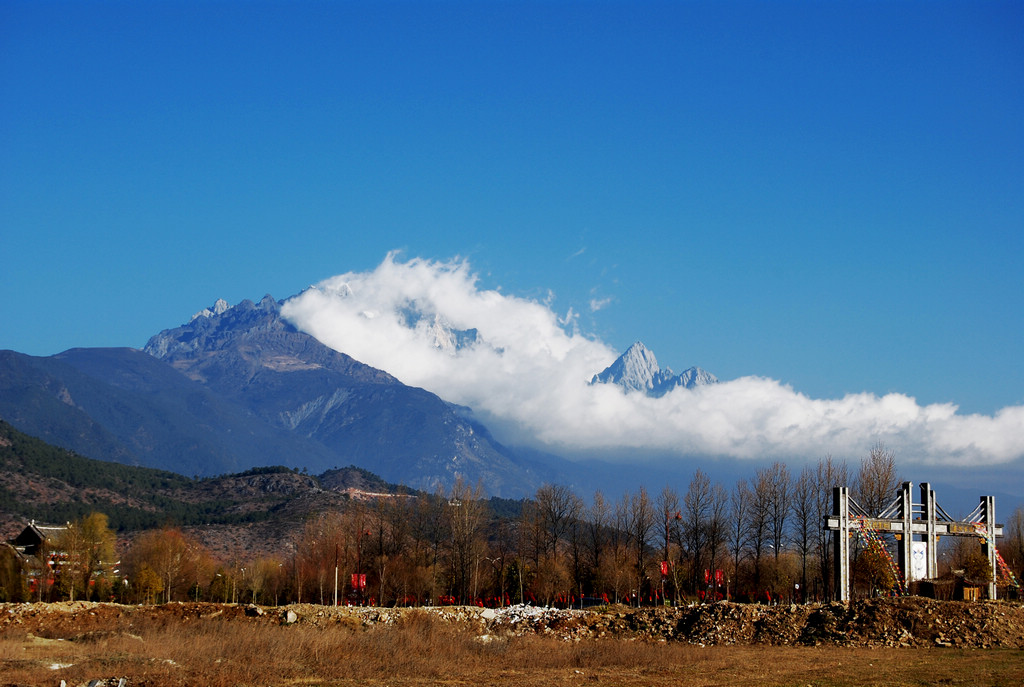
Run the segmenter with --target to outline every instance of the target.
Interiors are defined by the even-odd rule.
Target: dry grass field
[[[0,685],[78,686],[100,678],[115,686],[121,678],[127,686],[203,685],[212,687],[242,685],[388,685],[393,687],[427,685],[772,685],[996,685],[1017,686],[1024,684],[1024,651],[1017,649],[814,647],[748,645],[703,647],[676,641],[664,642],[609,638],[574,641],[536,634],[501,636],[481,635],[475,626],[441,620],[434,614],[413,611],[403,614],[399,622],[368,627],[342,622],[328,626],[239,621],[245,613],[212,615],[203,620],[156,612],[104,616],[91,611],[77,622],[47,621],[6,625],[0,632]]]

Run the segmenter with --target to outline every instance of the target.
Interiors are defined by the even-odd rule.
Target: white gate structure
[[[976,537],[980,539],[982,554],[987,557],[991,570],[991,580],[988,585],[988,598],[996,599],[996,582],[1001,565],[1010,582],[1016,586],[1016,581],[999,555],[995,539],[1003,536],[1002,526],[995,522],[994,496],[982,496],[978,507],[964,520],[953,519],[937,502],[934,491],[927,482],[920,485],[920,503],[912,500],[912,482],[904,482],[898,490],[895,500],[877,514],[868,513],[850,496],[848,487],[834,487],[833,492],[833,514],[826,517],[826,528],[833,531],[835,585],[841,601],[849,601],[851,597],[851,538],[855,532],[869,537],[879,534],[896,534],[898,566],[893,562],[903,592],[912,581],[934,579],[938,576],[937,547],[939,537],[944,535]]]

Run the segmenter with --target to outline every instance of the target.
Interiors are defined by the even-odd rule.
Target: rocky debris
[[[173,603],[156,606],[128,606],[82,602],[45,604],[0,604],[0,631],[18,630],[50,639],[64,638],[76,641],[100,641],[114,632],[125,632],[137,619],[150,618],[163,622],[259,622],[357,630],[399,624],[420,613],[443,622],[462,625],[483,643],[514,636],[543,635],[570,641],[607,638],[685,642],[698,645],[803,645],[984,648],[1024,648],[1024,606],[1019,602],[955,602],[906,597],[864,600],[849,604],[837,603],[770,606],[724,602],[676,607],[639,608],[613,606],[584,610],[569,610],[523,605],[494,609],[461,606],[420,608],[339,607],[299,604],[273,609],[251,605],[196,603]]]

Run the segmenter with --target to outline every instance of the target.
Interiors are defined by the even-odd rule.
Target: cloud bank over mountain
[[[470,406],[516,441],[531,439],[555,450],[637,449],[691,456],[717,456],[747,459],[784,458],[817,459],[828,453],[841,457],[858,457],[878,440],[897,451],[903,464],[1002,466],[1024,458],[1024,406],[1007,407],[990,416],[960,414],[954,404],[920,405],[908,395],[857,393],[834,399],[813,399],[777,381],[760,377],[746,377],[692,389],[678,388],[658,398],[627,392],[616,385],[587,383],[619,356],[610,346],[578,331],[572,314],[561,319],[547,304],[480,288],[468,260],[433,261],[416,258],[403,262],[391,253],[374,271],[342,274],[319,283],[283,304],[282,316],[327,345],[392,374],[405,383],[425,388],[450,401]]]

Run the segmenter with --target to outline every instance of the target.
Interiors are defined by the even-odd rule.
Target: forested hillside
[[[201,479],[194,479],[171,472],[90,459],[26,435],[0,419],[0,524],[7,536],[31,519],[49,523],[63,523],[96,511],[108,514],[112,528],[121,531],[131,531],[171,524],[179,526],[250,523],[275,517],[302,519],[304,507],[315,511],[318,502],[307,500],[297,506],[291,503],[301,496],[342,499],[342,495],[334,492],[325,493],[316,478],[282,467],[255,468],[240,474]],[[360,484],[386,489],[388,485],[366,471],[354,471]],[[347,470],[336,470],[330,475],[333,481],[344,481]]]

